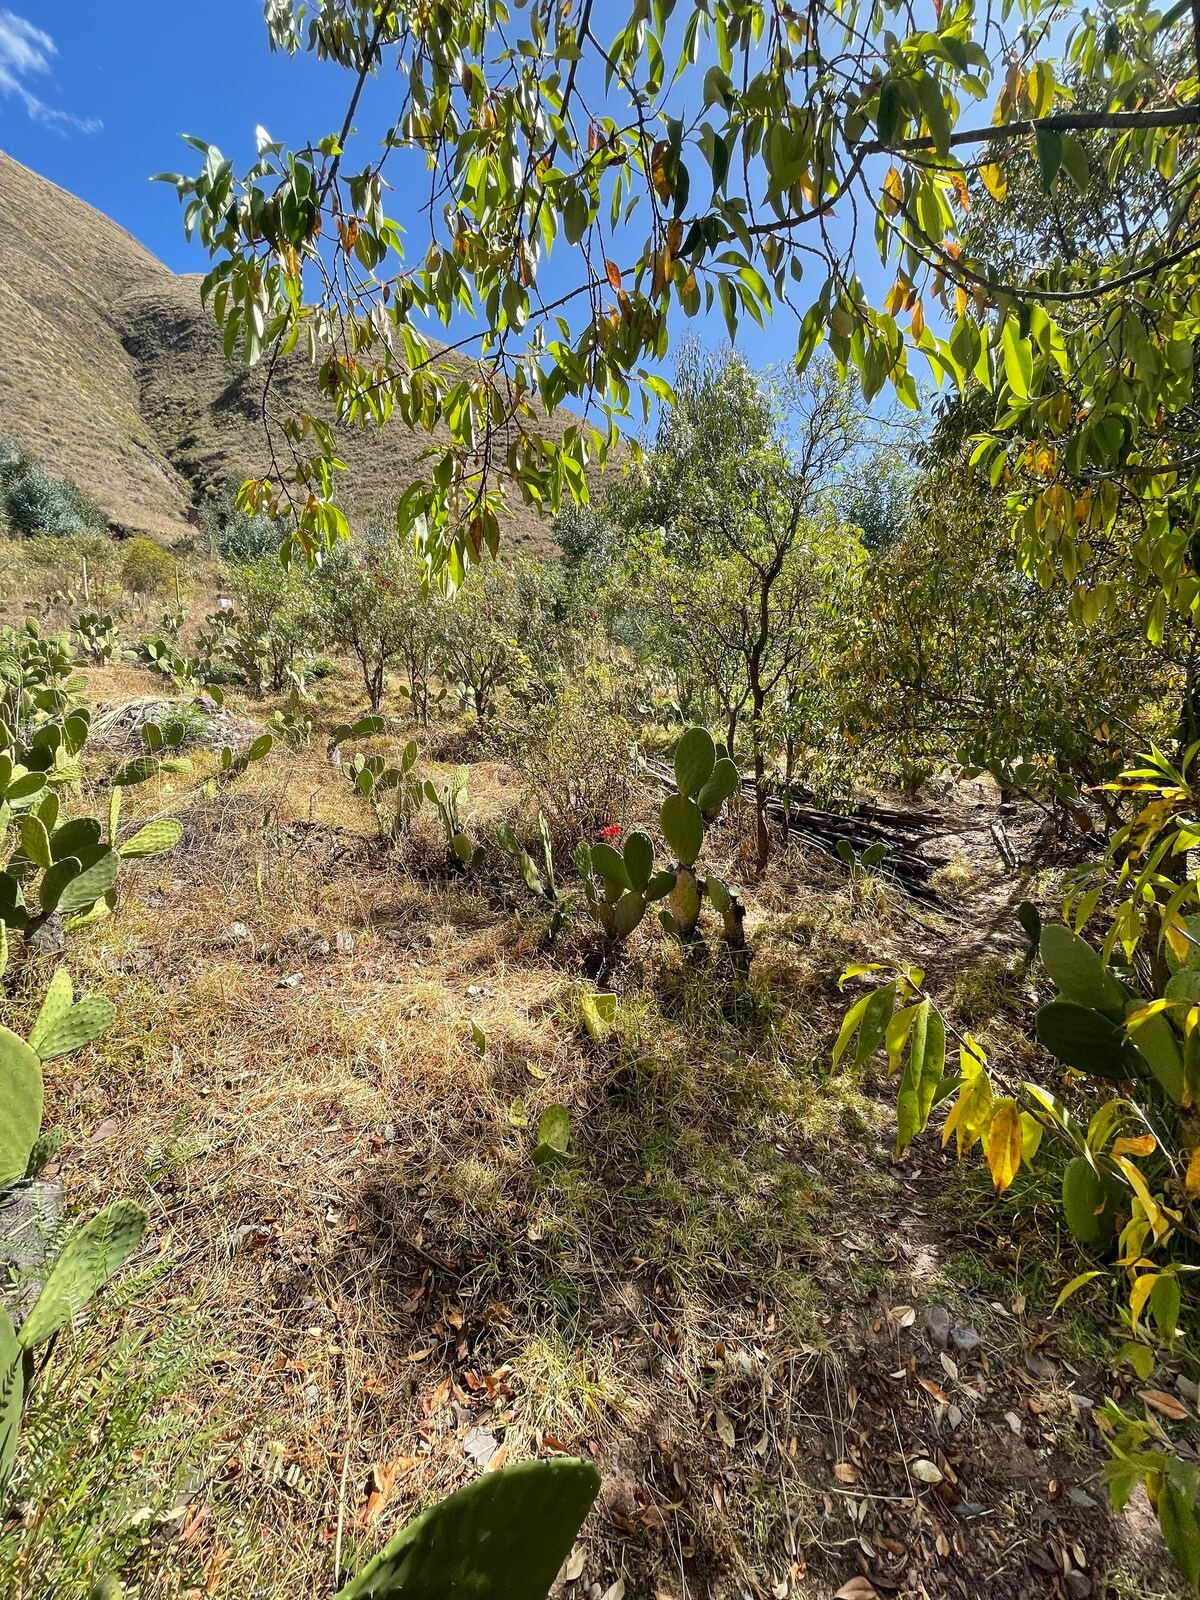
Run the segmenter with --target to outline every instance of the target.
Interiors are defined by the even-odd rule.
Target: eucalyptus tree
[[[996,398],[977,455],[1013,492],[1026,564],[1066,580],[1088,613],[1093,550],[1133,494],[1146,524],[1141,548],[1130,555],[1171,605],[1187,610],[1200,589],[1188,552],[1186,509],[1200,481],[1192,360],[1200,318],[1196,278],[1199,17],[1185,0],[1161,12],[1127,0],[1099,9],[1035,0],[993,7],[957,0],[923,11],[864,0],[816,0],[803,10],[762,0],[539,1],[511,10],[505,0],[265,0],[271,46],[337,63],[347,74],[343,122],[289,148],[260,130],[256,160],[245,169],[199,139],[200,172],[176,177],[187,223],[214,258],[203,289],[230,353],[269,364],[301,344],[343,421],[400,419],[435,435],[430,457],[400,500],[399,520],[457,580],[469,559],[497,546],[505,495],[557,512],[566,499],[587,499],[589,467],[606,458],[621,420],[669,391],[658,373],[676,316],[719,308],[733,337],[742,319],[794,311],[801,368],[824,341],[872,399],[887,384],[914,406],[919,372],[962,385],[974,374]],[[1156,173],[1162,190],[1112,250],[1050,261],[995,256],[967,232],[973,181],[1002,194],[1009,169],[1033,154],[1046,189],[1091,191],[1100,180],[1093,139],[1107,142],[1106,184],[1134,191]],[[272,476],[245,489],[247,506],[272,510],[307,550],[346,531],[334,502],[335,436],[316,416],[288,416],[274,441]],[[418,229],[406,236],[388,207],[389,181],[410,194],[422,170],[428,187]],[[601,425],[547,426],[551,408],[586,400]],[[474,364],[448,364],[423,330],[433,316]],[[869,250],[891,286],[873,297],[863,256]],[[1071,497],[1061,473],[1087,472],[1090,494]],[[1041,445],[1025,472],[1024,442]],[[382,139],[355,131],[378,120]]]

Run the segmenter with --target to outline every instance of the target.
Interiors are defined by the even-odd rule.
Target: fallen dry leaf
[[[926,1458],[919,1458],[911,1463],[911,1474],[922,1482],[929,1484],[937,1484],[943,1480],[944,1475],[934,1462]]]
[[[717,1433],[722,1441],[727,1447],[732,1449],[736,1442],[736,1434],[732,1421],[724,1411],[718,1408],[714,1419]]]
[[[1186,1407],[1174,1396],[1154,1388],[1148,1388],[1138,1391],[1139,1396],[1147,1406],[1172,1420],[1186,1420],[1188,1413]]]
[[[585,1562],[585,1551],[579,1547],[569,1558],[563,1570],[563,1577],[566,1582],[575,1582],[583,1573]]]
[[[866,1577],[860,1576],[853,1577],[836,1592],[833,1600],[880,1600],[878,1592]]]
[[[834,1476],[840,1482],[848,1484],[854,1484],[860,1481],[861,1475],[860,1471],[852,1463],[841,1461],[834,1464]]]

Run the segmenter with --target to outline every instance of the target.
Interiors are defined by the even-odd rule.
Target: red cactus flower
[[[608,843],[612,843],[620,837],[622,830],[619,824],[610,824],[601,828],[599,832],[599,837],[601,841]]]

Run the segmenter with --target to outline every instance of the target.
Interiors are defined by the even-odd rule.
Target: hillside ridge
[[[69,477],[96,500],[114,531],[146,531],[170,539],[188,534],[190,513],[229,478],[262,474],[268,470],[268,451],[260,420],[261,373],[225,360],[217,330],[200,303],[200,274],[176,274],[123,228],[97,209],[0,152],[0,403],[0,430],[34,452],[54,475]],[[339,453],[346,462],[345,493],[363,510],[388,503],[410,482],[429,439],[394,423],[383,429],[342,429]],[[329,415],[308,365],[295,356],[276,375],[278,408],[302,406]],[[532,510],[517,507],[508,533],[514,547],[546,548],[549,525]],[[559,431],[579,419],[560,410]]]

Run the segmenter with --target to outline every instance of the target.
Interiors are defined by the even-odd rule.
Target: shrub
[[[321,611],[330,641],[352,652],[358,663],[371,709],[378,712],[383,701],[388,670],[395,662],[404,666],[414,719],[426,724],[428,717],[428,679],[437,636],[433,602],[423,583],[420,563],[412,546],[401,546],[395,533],[368,530],[351,544],[338,547],[327,561],[317,582]]]
[[[122,559],[121,576],[125,588],[134,595],[159,597],[168,593],[173,585],[176,567],[174,557],[158,542],[146,536],[137,536],[130,541]]]
[[[526,722],[509,740],[508,758],[521,775],[530,794],[547,817],[556,844],[596,837],[604,826],[627,824],[634,784],[635,733],[617,707],[614,692],[597,666],[581,674],[557,679],[550,697],[530,707]]]
[[[479,720],[487,720],[493,711],[501,689],[518,690],[535,676],[535,657],[544,670],[549,670],[557,655],[561,659],[561,641],[555,627],[555,596],[545,568],[525,557],[509,563],[492,562],[472,569],[455,595],[441,602],[437,614],[438,648],[443,673],[459,682],[469,693]]]
[[[0,504],[3,508],[3,522],[13,531],[27,535],[43,533],[58,537],[67,537],[103,527],[104,519],[97,506],[70,481],[53,478],[30,453],[9,440],[0,440]]]
[[[237,500],[240,484],[237,478],[229,478],[218,500],[207,505],[201,513],[201,519],[210,549],[232,564],[243,565],[254,562],[268,555],[277,555],[281,544],[280,526],[264,514],[251,514],[238,508]]]
[[[267,556],[234,569],[231,587],[239,606],[229,651],[232,662],[259,694],[268,689],[277,692],[300,683],[299,663],[318,641],[318,610],[313,586],[306,574],[283,566],[277,557]]]

